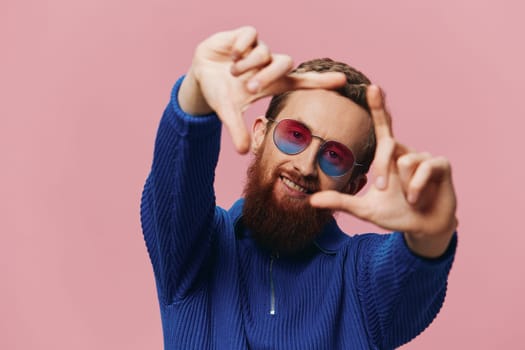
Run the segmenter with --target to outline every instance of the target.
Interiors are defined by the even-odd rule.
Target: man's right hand
[[[215,111],[230,133],[238,153],[246,153],[250,146],[250,137],[242,118],[242,114],[250,104],[261,98],[281,93],[289,90],[318,88],[329,89],[334,89],[346,83],[344,74],[335,72],[325,73],[308,72],[304,73],[290,73],[293,67],[293,60],[286,55],[272,53],[266,45],[258,40],[256,28],[250,27],[242,27],[234,30],[216,33],[198,45],[194,55],[192,65],[181,86],[178,97],[181,108],[187,113],[193,115],[202,115]]]

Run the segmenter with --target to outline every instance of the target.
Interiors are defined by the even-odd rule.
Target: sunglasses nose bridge
[[[319,136],[313,135],[313,134],[311,135],[312,141],[311,139],[310,144],[312,143],[313,139],[318,139],[319,141],[318,147],[316,148],[320,149],[321,147],[325,142],[325,140]]]

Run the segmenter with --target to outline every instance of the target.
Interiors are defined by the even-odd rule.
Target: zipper
[[[274,260],[279,258],[279,254],[278,253],[274,253],[271,255],[269,271],[270,275],[270,315],[274,316],[276,312],[275,307],[275,287],[273,277],[273,266]]]

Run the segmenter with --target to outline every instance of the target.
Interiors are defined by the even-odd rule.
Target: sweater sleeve
[[[214,226],[215,198],[213,186],[215,169],[218,159],[220,143],[221,123],[215,114],[196,117],[186,114],[180,107],[178,101],[178,92],[184,76],[177,81],[173,89],[170,101],[160,121],[155,143],[152,168],[144,187],[141,203],[141,220],[144,237],[154,272],[160,301],[166,304],[170,304],[185,297],[196,287],[207,266]]]
[[[454,259],[458,236],[454,234],[447,250],[439,259],[427,259],[414,255],[407,246],[402,233],[394,233],[390,235],[375,235],[370,239],[362,239],[360,246],[361,255],[358,265],[358,275],[357,279],[358,293],[368,333],[377,349],[393,349],[409,341],[418,335],[431,323],[438,313],[444,301],[446,292],[448,275]]]

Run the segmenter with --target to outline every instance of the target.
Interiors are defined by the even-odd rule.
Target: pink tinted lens
[[[333,141],[327,141],[322,147],[319,152],[318,161],[321,169],[329,176],[341,176],[348,172],[353,166],[355,159],[353,154],[350,149],[341,143]]]
[[[273,135],[275,143],[279,150],[287,154],[297,154],[304,150],[310,143],[312,138],[312,134],[306,126],[297,121],[289,119],[284,119],[278,123]]]

